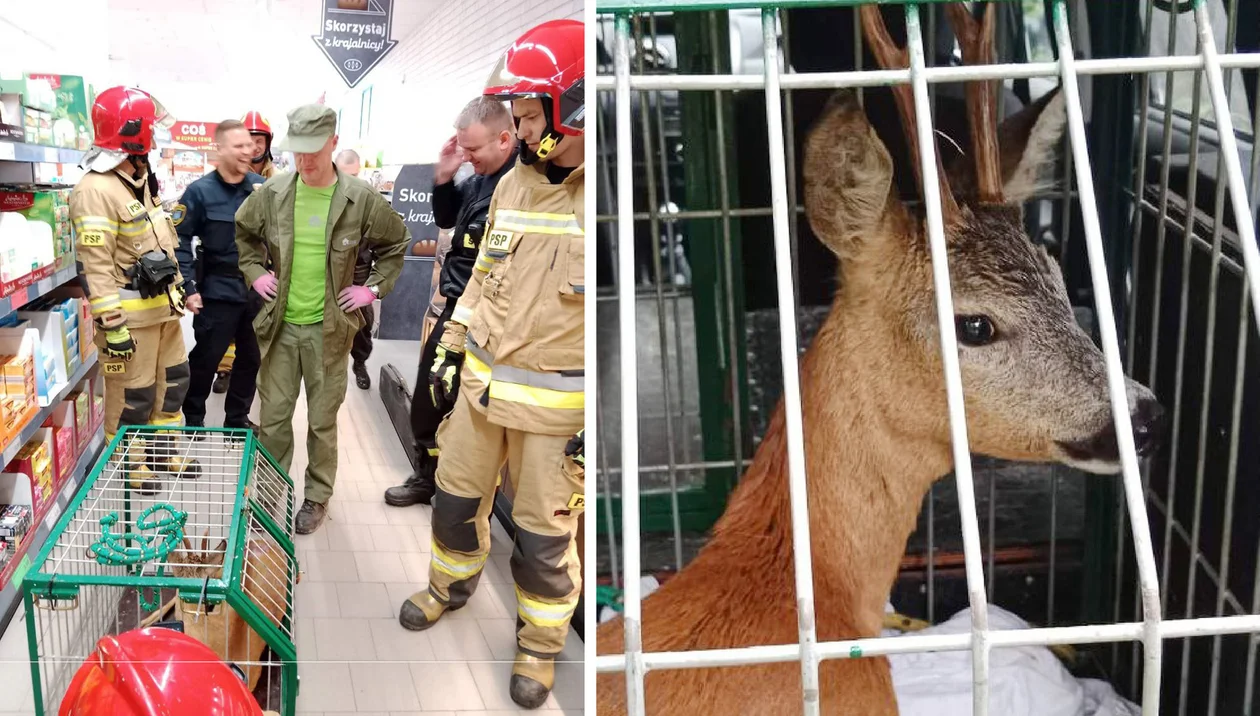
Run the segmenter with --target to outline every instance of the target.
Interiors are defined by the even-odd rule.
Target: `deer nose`
[[[1131,419],[1136,450],[1137,454],[1142,457],[1147,457],[1153,454],[1162,443],[1165,412],[1161,405],[1155,400],[1151,398],[1141,398],[1137,404]]]

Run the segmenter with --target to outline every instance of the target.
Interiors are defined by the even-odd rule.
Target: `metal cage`
[[[999,2],[998,65],[951,67],[955,47],[934,3],[891,3],[884,16],[904,13],[910,68],[869,71],[853,2],[805,0],[765,2],[601,0],[597,4],[598,354],[599,572],[624,593],[625,655],[597,657],[597,672],[624,671],[631,714],[644,714],[643,675],[650,670],[799,660],[805,713],[818,713],[818,661],[920,651],[971,650],[976,714],[988,713],[988,654],[996,647],[1081,644],[1087,673],[1106,678],[1147,713],[1259,714],[1260,526],[1245,517],[1260,510],[1260,445],[1242,436],[1260,434],[1260,289],[1260,256],[1255,242],[1260,155],[1254,148],[1260,124],[1260,3],[1251,0],[1109,3],[1028,0]],[[1122,437],[1122,480],[1088,481],[1065,466],[1015,466],[968,454],[935,162],[928,150],[922,166],[956,468],[929,493],[893,595],[906,611],[934,622],[938,614],[971,607],[970,634],[818,643],[811,624],[802,623],[797,646],[644,654],[638,634],[642,573],[679,570],[693,557],[751,456],[774,400],[786,406],[797,600],[813,606],[813,588],[797,362],[829,303],[834,265],[801,218],[798,152],[813,90],[910,84],[917,106],[936,106],[937,93],[971,79],[1002,79],[1000,101],[1030,102],[1056,82],[1066,94],[1068,114],[1058,189],[1035,197],[1027,208],[1029,234],[1059,259],[1077,316],[1104,349],[1112,405],[1126,406],[1124,375],[1144,381],[1171,412],[1171,439],[1157,457],[1139,462],[1130,439]],[[986,603],[1010,604],[1045,628],[997,632],[984,623]],[[917,114],[918,144],[932,146],[933,114]],[[1131,436],[1128,411],[1113,410],[1118,435]],[[1030,471],[1051,478],[1030,488]]]
[[[206,644],[227,662],[236,666],[262,708],[290,716],[296,712],[297,678],[293,605],[298,569],[293,540],[293,482],[246,429],[126,427],[115,437],[58,523],[22,583],[36,714],[57,714],[67,685],[101,637],[155,624],[172,625]],[[155,471],[163,479],[155,494],[141,494],[130,478],[132,467],[171,457],[197,461],[200,474],[178,478]]]

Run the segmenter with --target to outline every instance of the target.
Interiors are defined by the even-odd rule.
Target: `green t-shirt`
[[[330,207],[336,184],[322,188],[310,187],[299,177],[296,183],[296,193],[294,223],[295,231],[293,252],[292,273],[284,318],[287,323],[298,325],[309,325],[321,322],[324,316],[325,298],[327,242],[326,231]]]

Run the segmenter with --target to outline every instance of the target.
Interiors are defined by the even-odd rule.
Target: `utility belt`
[[[175,279],[178,274],[178,265],[164,251],[150,251],[140,257],[138,261],[124,273],[128,281],[126,288],[137,293],[141,299],[149,299],[165,296],[170,299],[172,307],[183,310],[183,289],[175,284]]]

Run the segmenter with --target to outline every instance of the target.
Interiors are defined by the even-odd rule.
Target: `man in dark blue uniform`
[[[189,356],[191,378],[183,409],[188,426],[205,426],[206,401],[220,363],[230,343],[235,342],[236,356],[225,401],[225,428],[253,428],[248,416],[255,394],[261,355],[251,322],[261,308],[262,299],[247,286],[239,269],[234,216],[249,194],[266,180],[249,169],[255,146],[248,130],[240,121],[228,120],[219,124],[215,135],[220,159],[217,169],[189,185],[172,214],[180,242],[176,252],[184,282],[187,309],[195,315],[193,326],[196,344]],[[194,250],[193,237],[200,238],[199,250]]]

